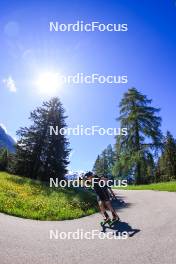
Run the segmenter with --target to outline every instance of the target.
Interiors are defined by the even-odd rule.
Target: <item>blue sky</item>
[[[39,74],[47,70],[69,74],[80,72],[87,74],[96,73],[107,75],[128,75],[128,83],[124,85],[101,84],[91,85],[66,85],[59,89],[58,94],[66,110],[68,117],[68,126],[73,127],[78,124],[86,126],[98,125],[106,128],[120,126],[115,120],[118,116],[118,105],[124,92],[129,88],[134,86],[153,100],[153,106],[162,108],[160,114],[163,120],[162,127],[163,132],[169,130],[176,137],[175,114],[176,106],[176,54],[175,50],[176,42],[176,4],[171,0],[154,1],[150,0],[144,1],[137,0],[95,1],[18,1],[6,1],[0,0],[0,59],[1,63],[0,72],[0,123],[4,124],[10,134],[14,136],[19,127],[29,125],[29,112],[41,104],[43,100],[49,99],[51,95],[45,97],[37,92],[37,88],[34,83]],[[96,157],[109,143],[115,144],[114,136],[72,136],[70,140],[72,151],[70,170],[90,170]],[[49,21],[58,21],[62,23],[75,23],[79,20],[85,22],[98,21],[102,23],[128,23],[128,32],[49,32]]]

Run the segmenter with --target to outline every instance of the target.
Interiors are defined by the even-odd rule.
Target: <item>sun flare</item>
[[[44,72],[40,74],[39,74],[38,78],[36,82],[36,86],[40,94],[49,95],[55,95],[58,91],[58,90],[61,86],[61,82],[60,82],[58,73],[50,72]]]

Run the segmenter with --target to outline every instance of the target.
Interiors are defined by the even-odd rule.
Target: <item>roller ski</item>
[[[121,220],[119,219],[121,218],[117,217],[113,219],[112,219],[109,224],[110,227],[115,226],[113,225],[117,223]]]
[[[111,219],[109,217],[108,219],[104,219],[104,221],[101,221],[100,224],[103,228],[107,223],[110,227]]]

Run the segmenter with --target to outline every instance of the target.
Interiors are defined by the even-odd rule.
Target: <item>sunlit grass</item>
[[[166,182],[156,183],[145,185],[130,185],[122,189],[127,190],[150,190],[163,191],[176,192],[176,181],[169,181],[171,182]]]
[[[26,178],[8,174],[9,173],[0,172],[0,212],[7,213],[7,214],[21,217],[25,218],[41,220],[58,220],[73,219],[78,218],[95,213],[97,210],[96,203],[96,199],[94,194],[81,190],[60,188],[51,188],[37,181],[33,181]]]

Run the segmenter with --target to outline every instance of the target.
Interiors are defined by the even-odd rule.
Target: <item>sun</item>
[[[50,71],[46,72],[40,73],[37,79],[36,84],[37,89],[40,94],[47,95],[56,95],[58,91],[58,90],[61,86],[62,85],[59,79],[59,74],[54,72],[48,72]]]

